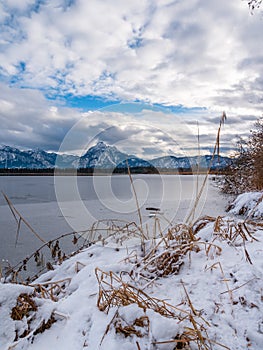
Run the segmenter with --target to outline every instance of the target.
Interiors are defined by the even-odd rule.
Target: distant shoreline
[[[94,169],[85,169],[84,171],[80,170],[72,169],[61,169],[57,170],[53,169],[0,169],[0,176],[76,176],[100,176],[123,175],[128,175],[128,170],[126,169],[108,169],[96,169],[94,172]],[[207,174],[207,169],[200,169],[198,172],[191,169],[146,169],[131,168],[130,171],[133,175],[139,174],[144,175],[156,175],[160,174],[165,175],[194,175],[198,174],[203,175]],[[209,173],[214,175],[226,173],[225,169],[210,169]]]

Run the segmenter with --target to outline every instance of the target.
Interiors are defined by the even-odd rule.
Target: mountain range
[[[220,156],[220,159],[216,156],[213,160],[211,155],[185,157],[167,156],[157,158],[150,160],[145,160],[134,155],[129,155],[120,151],[114,146],[107,145],[103,142],[99,142],[94,146],[89,148],[85,154],[79,157],[74,155],[64,154],[58,154],[54,152],[47,152],[41,149],[31,150],[23,150],[5,145],[0,147],[0,168],[13,169],[52,169],[56,167],[64,169],[67,168],[116,169],[127,168],[127,161],[130,168],[138,167],[143,168],[153,167],[161,169],[189,169],[195,167],[206,168],[211,164],[211,169],[224,168],[231,163],[231,158]]]

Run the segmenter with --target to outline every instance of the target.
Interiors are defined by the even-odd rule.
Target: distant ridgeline
[[[86,153],[80,157],[74,155],[51,153],[40,149],[23,151],[9,146],[4,146],[0,147],[0,172],[3,174],[27,174],[33,173],[37,175],[53,174],[56,167],[58,173],[69,174],[75,173],[76,171],[80,174],[109,173],[128,173],[128,166],[132,173],[145,173],[152,174],[161,172],[170,173],[174,172],[185,173],[189,173],[196,172],[198,168],[201,171],[206,171],[209,166],[212,171],[222,171],[233,161],[227,157],[216,156],[212,161],[212,155],[185,157],[166,156],[153,159],[148,161],[138,157],[120,152],[115,146],[110,146],[100,141],[98,144],[88,149]]]

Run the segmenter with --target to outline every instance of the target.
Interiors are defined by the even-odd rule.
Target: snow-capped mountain
[[[0,168],[20,168],[39,169],[54,168],[56,163],[62,168],[68,168],[77,167],[77,163],[78,157],[71,155],[59,155],[55,153],[50,153],[40,149],[23,151],[13,147],[7,146],[2,146],[0,149]]]
[[[150,162],[154,167],[161,169],[188,169],[192,168],[195,169],[199,168],[204,169],[210,168],[213,169],[224,168],[231,163],[231,159],[227,157],[222,157],[221,155],[219,159],[216,155],[211,162],[212,156],[210,155],[206,155],[202,156],[183,157],[167,156],[154,159]]]
[[[30,158],[31,157],[35,162],[37,162],[41,164],[41,168],[50,168],[54,167],[56,160],[57,155],[56,153],[52,153],[44,152],[46,151],[39,149],[35,149],[37,150],[30,150],[26,152]]]
[[[130,168],[140,167],[143,168],[153,167],[153,164],[151,164],[151,161],[147,161],[143,159],[139,158],[135,156],[131,156],[127,155],[126,159],[120,163],[115,167],[120,168],[127,168],[127,161]]]
[[[8,146],[4,146],[0,147],[0,168],[36,168],[47,168],[51,167],[50,163],[49,162],[45,164],[40,156],[36,154],[35,155],[33,151],[22,151],[16,148]]]
[[[88,149],[88,150],[84,155],[80,157],[78,168],[114,168],[120,163],[124,161],[127,157],[127,155],[119,151],[115,146],[111,146],[107,145],[103,142],[99,142],[94,146]]]
[[[185,157],[166,156],[158,158],[152,160],[151,163],[154,167],[164,169],[176,169],[180,168],[187,169],[191,168],[191,165],[189,159],[186,157]]]
[[[191,166],[197,168],[197,167],[205,169],[206,168],[217,169],[221,169],[226,167],[231,164],[232,161],[231,158],[226,157],[222,156],[218,157],[217,154],[212,161],[212,155],[204,155],[204,156],[197,157],[199,156],[191,157],[189,157],[189,159]]]
[[[66,154],[57,154],[56,157],[56,167],[61,168],[78,168],[79,161],[79,157],[74,155]]]
[[[65,154],[50,153],[40,149],[23,151],[13,147],[7,146],[0,147],[0,168],[20,168],[41,169],[58,167],[59,168],[95,168],[102,169],[127,168],[126,159],[130,168],[139,167],[143,168],[152,167],[159,169],[190,169],[199,167],[203,169],[211,166],[212,169],[219,168],[223,168],[230,164],[231,159],[226,157],[215,157],[211,163],[212,155],[189,157],[184,157],[166,156],[157,158],[150,160],[145,160],[133,155],[126,154],[120,151],[114,146],[109,146],[103,142],[99,142],[94,146],[88,149],[86,153],[81,157]]]

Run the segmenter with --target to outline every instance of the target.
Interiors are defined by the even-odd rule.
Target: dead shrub
[[[31,295],[24,293],[23,293],[18,296],[16,306],[12,308],[11,317],[14,320],[21,320],[25,317],[29,317],[30,313],[38,311],[37,310],[37,306]]]

